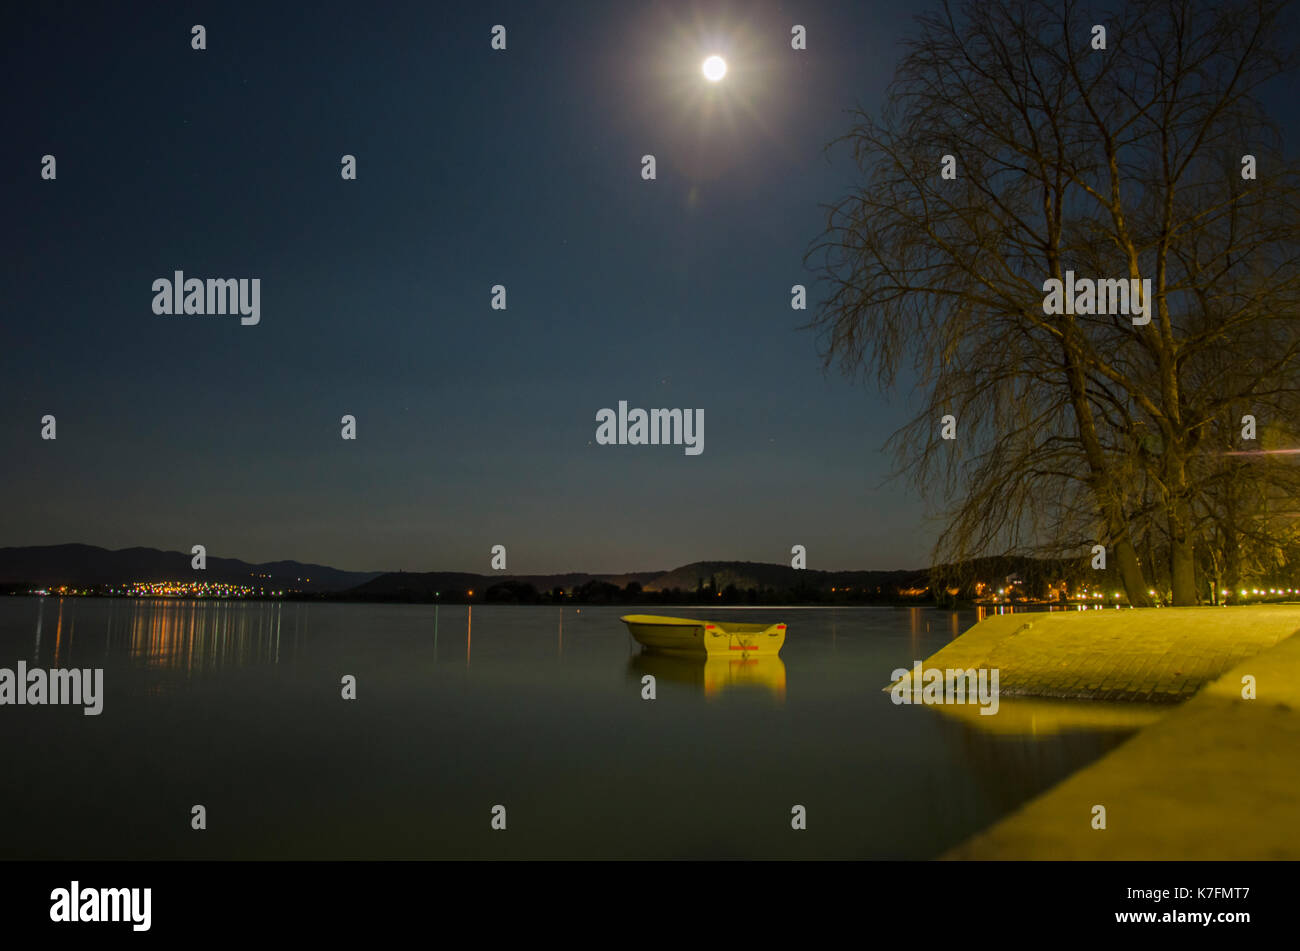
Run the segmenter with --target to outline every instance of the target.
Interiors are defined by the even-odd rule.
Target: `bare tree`
[[[1259,98],[1262,85],[1295,65],[1280,48],[1282,4],[1267,0],[1230,0],[1210,6],[1183,0],[1143,0],[1091,14],[1073,0],[980,0],[919,18],[919,35],[908,44],[879,120],[859,110],[847,136],[863,185],[830,209],[826,231],[808,253],[830,290],[813,325],[825,333],[827,364],[872,376],[883,389],[914,382],[927,397],[923,410],[891,441],[903,470],[949,505],[936,561],[999,553],[1061,554],[1096,541],[1106,544],[1132,604],[1147,605],[1153,579],[1167,575],[1175,605],[1197,602],[1198,494],[1205,490],[1206,433],[1229,404],[1295,405],[1300,345],[1292,315],[1300,287],[1297,168],[1283,160],[1278,135]],[[1080,307],[1076,313],[1045,314],[1045,280],[1069,281],[1070,272],[1091,279],[1150,281],[1151,294],[1137,297],[1150,322],[1116,307]],[[938,420],[956,416],[959,439],[943,440]],[[1243,177],[1246,154],[1254,156],[1254,179]],[[1238,372],[1212,375],[1225,361]]]

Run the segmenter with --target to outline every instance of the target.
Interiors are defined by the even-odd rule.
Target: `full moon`
[[[705,77],[712,82],[717,82],[725,76],[727,69],[727,64],[720,56],[712,55],[703,62],[702,70]]]

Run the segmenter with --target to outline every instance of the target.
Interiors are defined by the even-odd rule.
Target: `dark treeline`
[[[813,571],[796,573],[797,583],[736,583],[729,579],[742,576],[724,571],[697,575],[695,587],[648,587],[634,580],[622,585],[598,578],[566,586],[540,586],[527,580],[507,577],[497,581],[469,574],[438,575],[435,580],[410,575],[401,582],[378,587],[370,585],[335,592],[287,591],[282,595],[251,594],[238,600],[357,603],[549,605],[575,604],[608,605],[903,605],[953,608],[983,601],[1042,603],[1089,600],[1099,592],[1107,603],[1124,590],[1122,574],[1115,568],[1097,571],[1074,559],[1041,559],[1019,556],[998,556],[945,565],[926,571],[859,573],[846,584],[845,576]],[[1281,598],[1291,597],[1300,580],[1282,568],[1258,582]],[[97,597],[139,597],[123,593],[119,584],[77,585],[69,594]],[[0,595],[26,595],[34,591],[32,583],[0,582]],[[1247,591],[1245,600],[1271,600],[1270,591]]]
[[[524,580],[508,578],[458,590],[442,583],[436,587],[413,579],[400,585],[369,585],[340,593],[306,596],[311,600],[413,603],[680,605],[754,605],[881,604],[954,606],[974,602],[1003,589],[1025,601],[1055,601],[1075,596],[1087,588],[1108,590],[1120,584],[1115,571],[1087,572],[1074,560],[1007,556],[983,558],[958,565],[943,565],[931,570],[891,572],[852,578],[820,572],[789,572],[798,579],[793,583],[736,583],[727,579],[753,573],[730,573],[721,562],[717,572],[697,573],[695,586],[647,587],[634,580],[622,586],[600,578],[565,587],[541,587]]]
[[[903,604],[930,603],[929,590],[909,595],[898,588],[884,585],[866,588],[832,590],[812,585],[789,588],[782,587],[740,588],[733,584],[717,587],[705,582],[695,589],[645,590],[640,583],[633,581],[621,587],[607,581],[593,580],[570,590],[559,588],[541,591],[531,583],[505,580],[471,596],[464,592],[437,593],[426,591],[408,590],[369,597],[357,592],[311,596],[308,600],[341,600],[409,603],[568,604],[650,605],[687,604],[752,605],[827,604]]]

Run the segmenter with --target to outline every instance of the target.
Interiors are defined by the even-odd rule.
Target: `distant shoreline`
[[[983,609],[997,611],[1036,611],[1073,608],[1116,609],[1128,605],[1100,605],[1094,602],[1074,601],[1065,602],[1021,601],[1012,603],[960,602],[940,604],[928,599],[881,601],[842,601],[826,603],[787,602],[766,604],[715,603],[710,601],[670,603],[655,601],[604,602],[566,600],[562,602],[522,603],[515,602],[459,599],[413,600],[364,598],[337,596],[259,596],[235,597],[171,595],[159,596],[89,593],[55,593],[43,594],[27,591],[3,592],[8,597],[55,600],[71,599],[177,603],[237,603],[386,605],[545,608],[569,607],[652,608],[659,610],[685,610],[697,612],[701,609],[735,611],[924,608],[950,612]]]

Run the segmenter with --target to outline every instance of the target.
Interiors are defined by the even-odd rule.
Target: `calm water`
[[[89,718],[77,707],[1,706],[0,858],[931,858],[1121,742],[1130,731],[1079,731],[1036,736],[989,732],[927,706],[895,706],[882,690],[892,670],[928,656],[975,622],[974,614],[907,608],[715,610],[709,616],[788,622],[788,640],[776,665],[703,665],[642,656],[617,618],[628,608],[487,607],[433,607],[0,598],[0,667],[105,667],[104,712]],[[190,830],[190,810],[196,802],[207,807],[208,831]],[[489,811],[498,803],[507,809],[507,832],[492,831]],[[791,806],[808,809],[807,831],[790,830]],[[641,677],[657,677],[657,700],[641,700]],[[340,679],[357,677],[357,700],[341,700]]]

